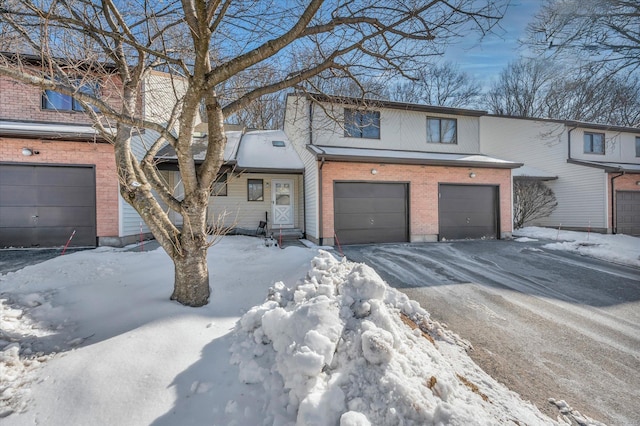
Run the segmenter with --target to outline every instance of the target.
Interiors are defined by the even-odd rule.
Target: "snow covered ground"
[[[552,240],[556,241],[543,246],[548,249],[570,251],[608,261],[631,266],[640,267],[640,238],[619,234],[614,235],[560,230],[556,229],[536,227],[526,227],[513,232],[513,236],[519,241],[526,242],[538,239]]]
[[[466,343],[434,321],[419,305],[385,284],[370,267],[339,260],[318,248],[268,248],[258,239],[247,237],[226,237],[209,251],[212,292],[211,304],[201,308],[188,308],[169,301],[173,274],[171,262],[162,250],[138,253],[103,248],[66,255],[0,277],[0,417],[2,424],[90,425],[338,425],[343,426],[453,424],[556,424],[478,368],[465,352]],[[565,413],[571,411],[561,400],[556,403]],[[575,411],[572,420],[588,422]]]

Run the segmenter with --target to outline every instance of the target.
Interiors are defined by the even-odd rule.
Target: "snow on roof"
[[[304,165],[285,134],[282,130],[260,130],[246,133],[241,139],[237,155],[237,164],[239,168],[254,169],[304,170]]]
[[[304,170],[304,165],[283,131],[279,130],[259,130],[244,133],[240,131],[226,131],[227,142],[224,153],[224,161],[228,164],[236,164],[238,168],[256,170],[300,171]],[[206,155],[207,143],[207,138],[195,138],[191,146],[195,161],[203,161]],[[176,160],[176,154],[172,147],[167,145],[156,156],[166,160]]]
[[[317,157],[324,157],[328,159],[341,159],[353,161],[369,161],[417,164],[446,165],[465,165],[481,167],[516,168],[523,164],[499,159],[481,154],[465,154],[424,152],[374,149],[351,148],[310,145],[309,149],[316,154]]]
[[[514,169],[512,173],[513,177],[527,178],[541,180],[553,180],[558,178],[557,175],[529,166],[525,165],[521,167]]]
[[[226,134],[227,140],[227,144],[224,151],[224,161],[227,162],[235,161],[237,157],[237,153],[239,144],[242,137],[242,131],[227,131]]]

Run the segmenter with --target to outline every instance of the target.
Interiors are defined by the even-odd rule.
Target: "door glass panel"
[[[290,184],[286,183],[276,183],[276,205],[290,205],[290,197],[291,191]]]

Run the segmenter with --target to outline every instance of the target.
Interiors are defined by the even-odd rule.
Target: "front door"
[[[273,224],[274,226],[293,227],[294,223],[294,213],[293,202],[294,198],[293,187],[293,180],[278,179],[280,180],[272,180],[272,184]]]

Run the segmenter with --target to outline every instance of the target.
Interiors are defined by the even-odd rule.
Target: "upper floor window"
[[[436,143],[457,144],[457,120],[451,119],[427,117],[427,143]]]
[[[584,135],[584,153],[605,154],[605,135],[602,133],[595,133],[585,132]]]
[[[344,112],[345,126],[344,137],[380,139],[380,111],[362,111],[345,108]]]
[[[42,95],[42,109],[65,111],[77,111],[82,112],[84,109],[79,101],[78,101],[71,96],[50,90],[45,90]],[[79,91],[91,95],[97,95],[99,90],[98,84],[94,83],[85,83],[80,86]]]
[[[635,140],[635,147],[636,157],[640,157],[640,137],[636,137]]]

